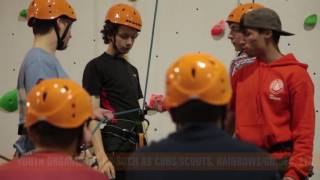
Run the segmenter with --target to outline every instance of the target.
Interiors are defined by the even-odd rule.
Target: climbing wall
[[[149,79],[147,86],[147,97],[154,93],[164,93],[165,72],[169,65],[178,57],[187,52],[209,52],[222,61],[228,67],[235,53],[231,44],[227,37],[229,32],[228,28],[215,37],[211,35],[212,28],[222,20],[225,20],[228,14],[237,4],[239,0],[159,0],[155,27]],[[85,64],[92,58],[101,54],[106,48],[99,33],[102,28],[105,14],[110,5],[117,2],[124,2],[134,5],[141,13],[143,20],[143,29],[136,41],[134,47],[128,56],[130,62],[136,66],[139,70],[142,89],[145,90],[145,83],[152,30],[153,18],[156,0],[138,0],[134,1],[122,0],[70,0],[78,16],[78,20],[72,27],[72,38],[66,51],[58,52],[57,55],[71,79],[75,80],[80,83]],[[316,117],[319,121],[319,102],[320,68],[318,61],[318,56],[320,37],[320,28],[319,21],[312,27],[303,26],[307,16],[314,14],[320,17],[320,0],[257,0],[255,1],[273,9],[280,15],[284,29],[297,34],[291,37],[281,37],[280,42],[280,48],[283,53],[293,52],[302,62],[309,64],[308,71],[314,82],[315,86]],[[1,0],[0,7],[0,20],[1,24],[0,33],[1,40],[0,49],[1,59],[0,64],[0,94],[15,88],[19,67],[24,56],[32,44],[32,34],[31,29],[27,27],[25,19],[19,16],[19,12],[28,6],[30,0]],[[17,139],[17,133],[18,114],[1,111],[0,116],[0,154],[10,157],[13,153],[12,143]],[[152,116],[146,116],[151,125],[148,129],[148,142],[161,140],[176,129],[167,113],[159,113]],[[320,125],[317,121],[316,128],[316,136],[314,150],[314,163],[316,172],[320,172]],[[312,179],[319,179],[320,175],[316,174]],[[241,3],[252,2],[248,0],[241,0]]]

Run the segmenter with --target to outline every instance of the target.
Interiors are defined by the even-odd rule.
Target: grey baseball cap
[[[245,28],[255,28],[272,30],[279,33],[280,35],[289,36],[294,35],[293,33],[287,32],[282,30],[282,26],[280,18],[277,13],[273,10],[269,8],[261,8],[250,11],[243,16],[242,17],[240,23],[240,28],[244,29]]]

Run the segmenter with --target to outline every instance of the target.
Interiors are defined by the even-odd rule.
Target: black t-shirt
[[[88,91],[90,95],[96,96],[100,97],[100,105],[102,108],[109,109],[115,113],[133,109],[140,108],[138,100],[143,97],[140,85],[138,73],[137,69],[125,59],[120,57],[114,57],[104,52],[103,54],[92,60],[87,64],[84,71],[82,83],[84,88]],[[137,133],[142,131],[141,118],[138,111],[122,115],[116,116],[117,119],[120,119],[117,124],[110,126],[106,126],[102,131],[103,143],[108,152],[123,151],[132,151],[136,148],[132,141],[126,141],[128,133],[124,133],[123,129]],[[121,119],[133,121],[134,123],[126,121],[121,121]]]

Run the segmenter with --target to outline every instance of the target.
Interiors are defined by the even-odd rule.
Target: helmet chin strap
[[[55,26],[54,26],[57,38],[57,45],[56,49],[58,50],[62,50],[66,49],[67,46],[65,45],[64,40],[65,39],[70,28],[72,24],[73,23],[69,23],[63,33],[61,37],[60,38],[59,32],[60,28],[59,28],[57,23],[55,23]]]

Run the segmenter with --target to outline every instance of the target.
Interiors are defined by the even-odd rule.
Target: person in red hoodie
[[[230,12],[228,16],[227,21],[230,31],[228,35],[228,40],[229,38],[236,52],[236,57],[231,61],[229,69],[229,73],[231,77],[242,67],[252,63],[255,61],[255,57],[250,57],[243,51],[241,42],[243,41],[243,35],[241,31],[240,30],[240,20],[243,15],[252,10],[264,7],[263,5],[254,2],[250,3],[240,4]],[[233,135],[235,126],[234,123],[233,118],[234,120],[234,114],[230,111],[228,111],[227,117],[224,122],[224,130],[229,133]]]
[[[292,53],[285,55],[281,53],[278,47],[278,43],[281,35],[289,36],[294,34],[282,30],[280,18],[276,12],[268,8],[261,8],[249,12],[243,16],[240,23],[240,27],[244,35],[243,48],[248,55],[256,58],[255,62],[240,69],[232,78],[232,85],[234,93],[231,109],[235,112],[235,134],[241,140],[255,144],[271,153],[272,157],[279,161],[282,165],[280,169],[285,180],[292,180],[307,179],[311,172],[315,121],[314,102],[314,85],[307,71],[307,65],[299,62]]]

